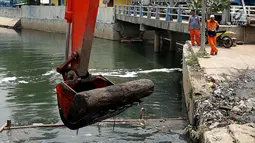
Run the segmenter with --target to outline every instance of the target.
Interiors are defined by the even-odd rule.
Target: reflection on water
[[[27,30],[23,30],[20,34],[10,29],[4,29],[0,28],[0,34],[0,111],[0,124],[2,125],[7,119],[11,119],[14,124],[23,124],[42,123],[46,124],[61,123],[58,113],[55,90],[55,85],[62,80],[60,75],[54,69],[64,61],[65,35],[61,35]],[[142,78],[147,78],[152,80],[155,84],[155,92],[150,97],[146,98],[140,106],[132,107],[117,117],[120,118],[138,118],[140,107],[146,108],[146,118],[177,117],[182,117],[185,115],[182,101],[182,92],[180,83],[181,79],[181,75],[180,54],[172,54],[168,52],[153,53],[153,44],[139,45],[125,44],[99,39],[94,39],[90,65],[90,72],[96,74],[100,74],[104,75],[114,82],[119,83]],[[182,121],[177,124],[177,128],[172,131],[169,124],[169,131],[160,132],[156,127],[149,126],[144,129],[137,126],[126,126],[116,125],[114,132],[112,126],[100,125],[100,131],[97,124],[81,129],[77,137],[76,133],[65,128],[45,129],[31,129],[7,131],[0,135],[0,141],[33,142],[117,142],[129,141],[132,142],[142,141],[151,142],[156,141],[179,142],[185,142],[180,132],[184,125]]]

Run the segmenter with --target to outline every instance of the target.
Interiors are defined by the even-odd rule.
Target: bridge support
[[[170,49],[168,49],[172,52],[174,52],[176,49],[176,32],[172,31],[170,31],[170,38],[171,40],[170,45]]]
[[[154,39],[154,52],[159,52],[160,50],[160,32],[157,30],[155,30]]]
[[[142,24],[140,24],[140,31],[144,31],[148,30],[148,27],[146,25]]]

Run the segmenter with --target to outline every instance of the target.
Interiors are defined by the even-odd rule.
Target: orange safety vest
[[[215,30],[217,26],[219,26],[218,22],[215,20],[213,21],[215,22],[211,22],[211,20],[207,20],[207,22],[206,22],[208,26],[208,30]]]

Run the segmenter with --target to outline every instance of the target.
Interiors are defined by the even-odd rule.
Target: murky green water
[[[20,33],[17,33],[13,30],[0,28],[0,125],[4,124],[7,119],[11,119],[14,124],[19,124],[23,125],[37,123],[52,124],[57,123],[61,123],[57,108],[55,89],[55,85],[62,80],[60,75],[55,72],[55,67],[59,65],[64,61],[65,35],[52,34],[35,31],[24,30]],[[151,79],[155,84],[155,92],[150,97],[146,98],[140,106],[132,107],[116,118],[139,118],[140,108],[143,107],[146,109],[146,118],[158,118],[181,117],[185,116],[185,109],[182,102],[182,88],[180,83],[182,75],[180,70],[181,54],[174,55],[168,52],[164,52],[157,54],[153,52],[153,44],[140,45],[126,44],[99,39],[94,40],[90,64],[91,73],[104,75],[114,82],[119,83],[136,79],[145,78]],[[167,126],[167,130],[159,131],[156,127],[150,126],[142,128],[132,125],[116,125],[114,131],[111,125],[95,125],[80,129],[77,137],[75,130],[74,132],[65,128],[29,129],[6,131],[0,133],[0,142],[65,142],[69,143],[74,142],[136,142],[186,142],[181,131],[184,125],[184,121],[180,121]]]

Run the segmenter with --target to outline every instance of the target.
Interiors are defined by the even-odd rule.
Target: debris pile
[[[194,113],[195,119],[195,126],[198,127],[205,126],[211,129],[217,127],[222,127],[228,125],[232,123],[237,123],[242,124],[255,122],[255,70],[246,70],[240,74],[232,80],[219,81],[210,77],[208,78],[208,82],[211,88],[211,96],[205,97],[197,101],[196,100]]]

